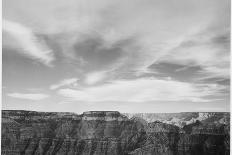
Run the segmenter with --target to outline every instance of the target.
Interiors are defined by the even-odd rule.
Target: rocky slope
[[[229,131],[229,113],[223,113],[220,117],[228,116],[225,121],[214,121],[220,119],[214,115],[204,119],[200,119],[182,127],[157,121],[158,119],[148,122],[141,117],[134,116],[130,118],[115,111],[95,111],[85,112],[80,115],[72,113],[51,113],[27,111],[2,111],[2,140],[1,153],[7,155],[20,155],[24,154],[29,155],[35,154],[36,155],[95,155],[166,155],[206,155],[211,154],[220,155],[229,154],[229,139],[230,135]]]

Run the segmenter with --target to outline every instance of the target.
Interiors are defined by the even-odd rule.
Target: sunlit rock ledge
[[[82,120],[86,120],[88,121],[95,120],[110,121],[129,121],[129,119],[125,116],[121,114],[119,113],[121,112],[115,111],[88,111],[86,112],[82,112],[84,113],[80,116],[82,116]]]

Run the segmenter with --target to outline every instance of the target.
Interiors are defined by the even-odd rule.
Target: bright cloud
[[[50,89],[53,90],[57,89],[64,86],[74,86],[74,87],[78,85],[77,81],[80,79],[75,78],[71,78],[69,79],[65,79],[56,84],[50,86]]]
[[[181,82],[169,80],[163,80],[151,78],[146,78],[128,81],[116,81],[109,84],[105,84],[100,86],[93,87],[80,89],[76,90],[77,89],[62,89],[58,90],[58,94],[71,99],[79,101],[94,102],[110,101],[133,102],[137,102],[160,101],[181,101],[204,102],[209,102],[205,97],[219,93],[220,89],[224,89],[220,86],[216,85],[199,85]]]
[[[91,85],[101,81],[105,78],[106,78],[107,74],[106,76],[106,72],[92,72],[94,73],[90,73],[86,75],[85,83],[88,83],[86,84]]]
[[[37,60],[42,63],[46,65],[51,66],[51,62],[54,60],[53,51],[50,49],[42,42],[38,39],[30,28],[20,24],[20,23],[15,22],[3,19],[3,31],[4,31],[10,34],[19,44],[22,49],[23,54],[33,59]],[[20,50],[19,50],[20,52],[22,51]]]
[[[28,100],[32,100],[36,101],[45,99],[49,97],[49,95],[43,94],[32,94],[28,93],[30,94],[18,93],[10,93],[6,95],[13,98],[22,99]]]

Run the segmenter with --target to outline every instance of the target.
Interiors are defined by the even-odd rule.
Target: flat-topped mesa
[[[86,111],[88,112],[83,112],[82,116],[82,120],[95,120],[110,121],[128,121],[129,119],[125,116],[121,114],[117,111]]]

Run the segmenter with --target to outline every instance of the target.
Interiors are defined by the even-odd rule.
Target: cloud
[[[77,86],[78,85],[77,82],[79,79],[75,78],[71,78],[69,79],[65,79],[56,84],[50,86],[50,89],[53,90],[57,89],[64,86]]]
[[[141,78],[143,79],[129,80],[131,81],[125,80],[115,81],[111,83],[87,88],[77,89],[79,90],[73,89],[62,89],[58,90],[58,94],[63,96],[77,101],[96,102],[112,101],[129,102],[138,102],[161,101],[182,101],[203,102],[209,102],[210,100],[206,98],[212,95],[220,95],[220,90],[225,88],[221,86],[213,84],[212,85],[208,84],[200,84],[200,85],[182,82],[175,81],[170,79],[168,80],[163,80],[152,78]]]
[[[10,19],[15,18],[24,22],[34,28],[33,21],[37,18],[36,29],[43,34],[55,34],[54,42],[58,42],[64,54],[79,59],[82,55],[84,58],[79,60],[87,61],[86,65],[104,67],[115,61],[114,57],[117,57],[119,52],[124,59],[117,60],[121,65],[116,64],[118,68],[128,71],[137,70],[138,72],[146,70],[145,68],[161,58],[166,56],[171,50],[179,45],[188,36],[197,33],[210,25],[216,25],[216,28],[209,30],[213,33],[219,30],[230,27],[229,20],[227,13],[229,14],[229,0],[218,1],[216,0],[204,0],[200,2],[192,0],[188,1],[182,0],[178,1],[172,0],[169,2],[158,0],[151,1],[135,0],[132,5],[130,0],[121,1],[107,0],[103,0],[94,4],[92,1],[72,0],[68,3],[64,0],[57,2],[53,0],[47,1],[34,2],[29,4],[25,0],[19,2],[15,1],[12,3],[6,0],[4,4],[4,15]],[[134,46],[124,46],[123,49],[117,48],[112,48],[113,44],[132,36],[135,38],[136,49]],[[101,40],[100,43],[93,40],[94,36],[101,36],[96,39]],[[111,48],[102,48],[102,44]],[[83,39],[83,34],[90,37]],[[69,54],[76,50],[76,55]],[[208,58],[203,56],[201,58],[195,56],[198,59]],[[27,4],[27,9],[25,9],[23,4]],[[94,48],[91,50],[92,47],[97,47],[98,51]],[[203,50],[210,50],[207,47]],[[14,12],[23,12],[18,14]],[[43,10],[41,13],[41,7]],[[182,56],[180,53],[178,56]],[[81,46],[76,45],[81,44]]]
[[[228,79],[229,73],[229,54],[230,14],[230,0],[204,0],[200,1],[190,0],[172,0],[168,1],[158,0],[134,0],[133,3],[129,0],[122,1],[108,0],[102,0],[96,3],[88,0],[70,0],[67,4],[67,0],[48,0],[41,0],[30,3],[26,0],[4,0],[3,14],[4,18],[19,22],[19,30],[25,30],[26,41],[20,42],[25,38],[19,37],[18,31],[9,31],[13,37],[18,39],[21,46],[42,49],[41,46],[46,47],[44,42],[35,36],[33,32],[44,35],[48,45],[56,51],[58,60],[57,64],[60,68],[59,72],[63,73],[64,71],[73,76],[84,77],[78,81],[84,84],[77,88],[60,88],[66,86],[73,86],[72,82],[61,81],[56,84],[50,86],[50,89],[55,90],[62,96],[71,100],[77,101],[96,102],[106,101],[125,102],[146,102],[150,101],[177,102],[181,105],[185,104],[185,101],[195,102],[210,102],[216,98],[220,98],[221,90],[228,89],[218,84],[214,85],[207,82],[200,82],[193,79],[199,78],[216,78]],[[35,50],[24,50],[27,55],[46,64],[51,64],[53,59],[41,58],[30,52]],[[165,63],[169,64],[174,67],[169,67],[153,70],[148,67],[154,64],[154,69]],[[53,79],[57,74],[49,75],[44,78]],[[145,77],[155,76],[156,78],[145,78]],[[192,83],[190,81],[199,83],[200,84]],[[157,78],[161,76],[163,80]],[[139,107],[144,107],[141,103]],[[18,29],[18,26],[12,30]],[[44,50],[39,50],[39,53]]]
[[[107,77],[107,72],[103,72],[99,71],[100,72],[94,72],[87,74],[85,79],[85,83],[89,85],[95,84],[103,80]]]
[[[11,35],[19,45],[22,50],[18,50],[28,57],[32,59],[38,60],[40,62],[48,66],[51,66],[52,61],[55,59],[53,53],[54,52],[45,45],[42,41],[38,39],[34,33],[30,28],[23,25],[19,23],[3,19],[3,31],[4,31]],[[13,43],[12,40],[7,41],[12,43],[10,43],[10,44],[14,44],[14,40]]]
[[[49,95],[43,94],[32,94],[28,93],[30,94],[18,93],[10,93],[6,95],[13,98],[22,99],[28,100],[32,100],[36,101],[45,99],[49,97]]]
[[[228,29],[217,30],[216,29],[214,33],[211,29],[213,28],[207,28],[206,30],[202,31],[190,36],[186,37],[178,46],[174,48],[169,50],[166,54],[158,60],[159,63],[164,62],[181,65],[184,65],[186,70],[187,69],[192,66],[198,66],[202,68],[200,72],[202,76],[209,77],[214,77],[229,78],[230,74],[230,37],[230,33]]]

